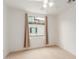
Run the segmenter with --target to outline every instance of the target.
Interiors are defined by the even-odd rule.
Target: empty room
[[[4,6],[3,10],[4,18],[3,22],[4,22],[3,26],[4,30],[3,29],[4,33],[3,32],[4,39],[3,50],[4,56],[3,54],[4,59],[76,59],[76,1],[74,0],[4,0],[3,6]]]

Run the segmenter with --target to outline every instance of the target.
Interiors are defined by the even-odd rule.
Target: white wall
[[[22,49],[23,48],[24,38],[24,24],[25,16],[25,12],[19,9],[13,8],[8,6],[7,9],[8,9],[7,12],[7,21],[8,23],[6,27],[8,28],[7,33],[8,37],[7,35],[8,39],[7,42],[8,40],[8,47],[6,47],[10,50],[8,51],[11,52]]]
[[[49,15],[48,18],[48,33],[49,45],[58,45],[59,39],[58,24],[58,19],[56,15]]]
[[[59,34],[60,32],[59,36],[60,34],[59,38],[60,36],[60,40],[61,46],[60,44],[61,47],[75,55],[76,53],[76,13],[75,15],[76,11],[75,8],[76,10],[75,4],[72,5],[72,6],[61,14],[60,13],[59,20]]]
[[[3,55],[4,59],[5,59],[6,55],[9,53],[9,49],[8,44],[9,46],[8,41],[9,41],[8,38],[8,34],[7,36],[8,32],[8,27],[7,14],[7,7],[5,2],[4,1],[4,5],[3,16],[4,17],[3,24],[3,42],[4,40],[3,45]]]

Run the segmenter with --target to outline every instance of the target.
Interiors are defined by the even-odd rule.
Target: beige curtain
[[[46,21],[46,44],[48,44],[48,17],[47,16],[45,17]]]
[[[25,29],[24,34],[25,32],[24,37],[24,48],[26,48],[30,47],[29,36],[29,31],[28,20],[28,16],[29,15],[25,14],[25,28],[24,26]]]

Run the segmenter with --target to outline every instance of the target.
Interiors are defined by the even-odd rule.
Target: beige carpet
[[[34,49],[32,50],[19,52],[10,54],[11,55],[8,55],[7,59],[75,59],[77,58],[68,52],[60,48],[56,47],[45,47],[47,48]]]

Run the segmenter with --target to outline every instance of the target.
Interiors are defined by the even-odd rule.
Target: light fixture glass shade
[[[43,8],[47,8],[47,4],[45,4],[44,3]]]
[[[47,4],[48,2],[48,0],[44,0],[44,4]]]
[[[48,3],[49,7],[51,7],[55,4],[52,2],[50,2]]]

